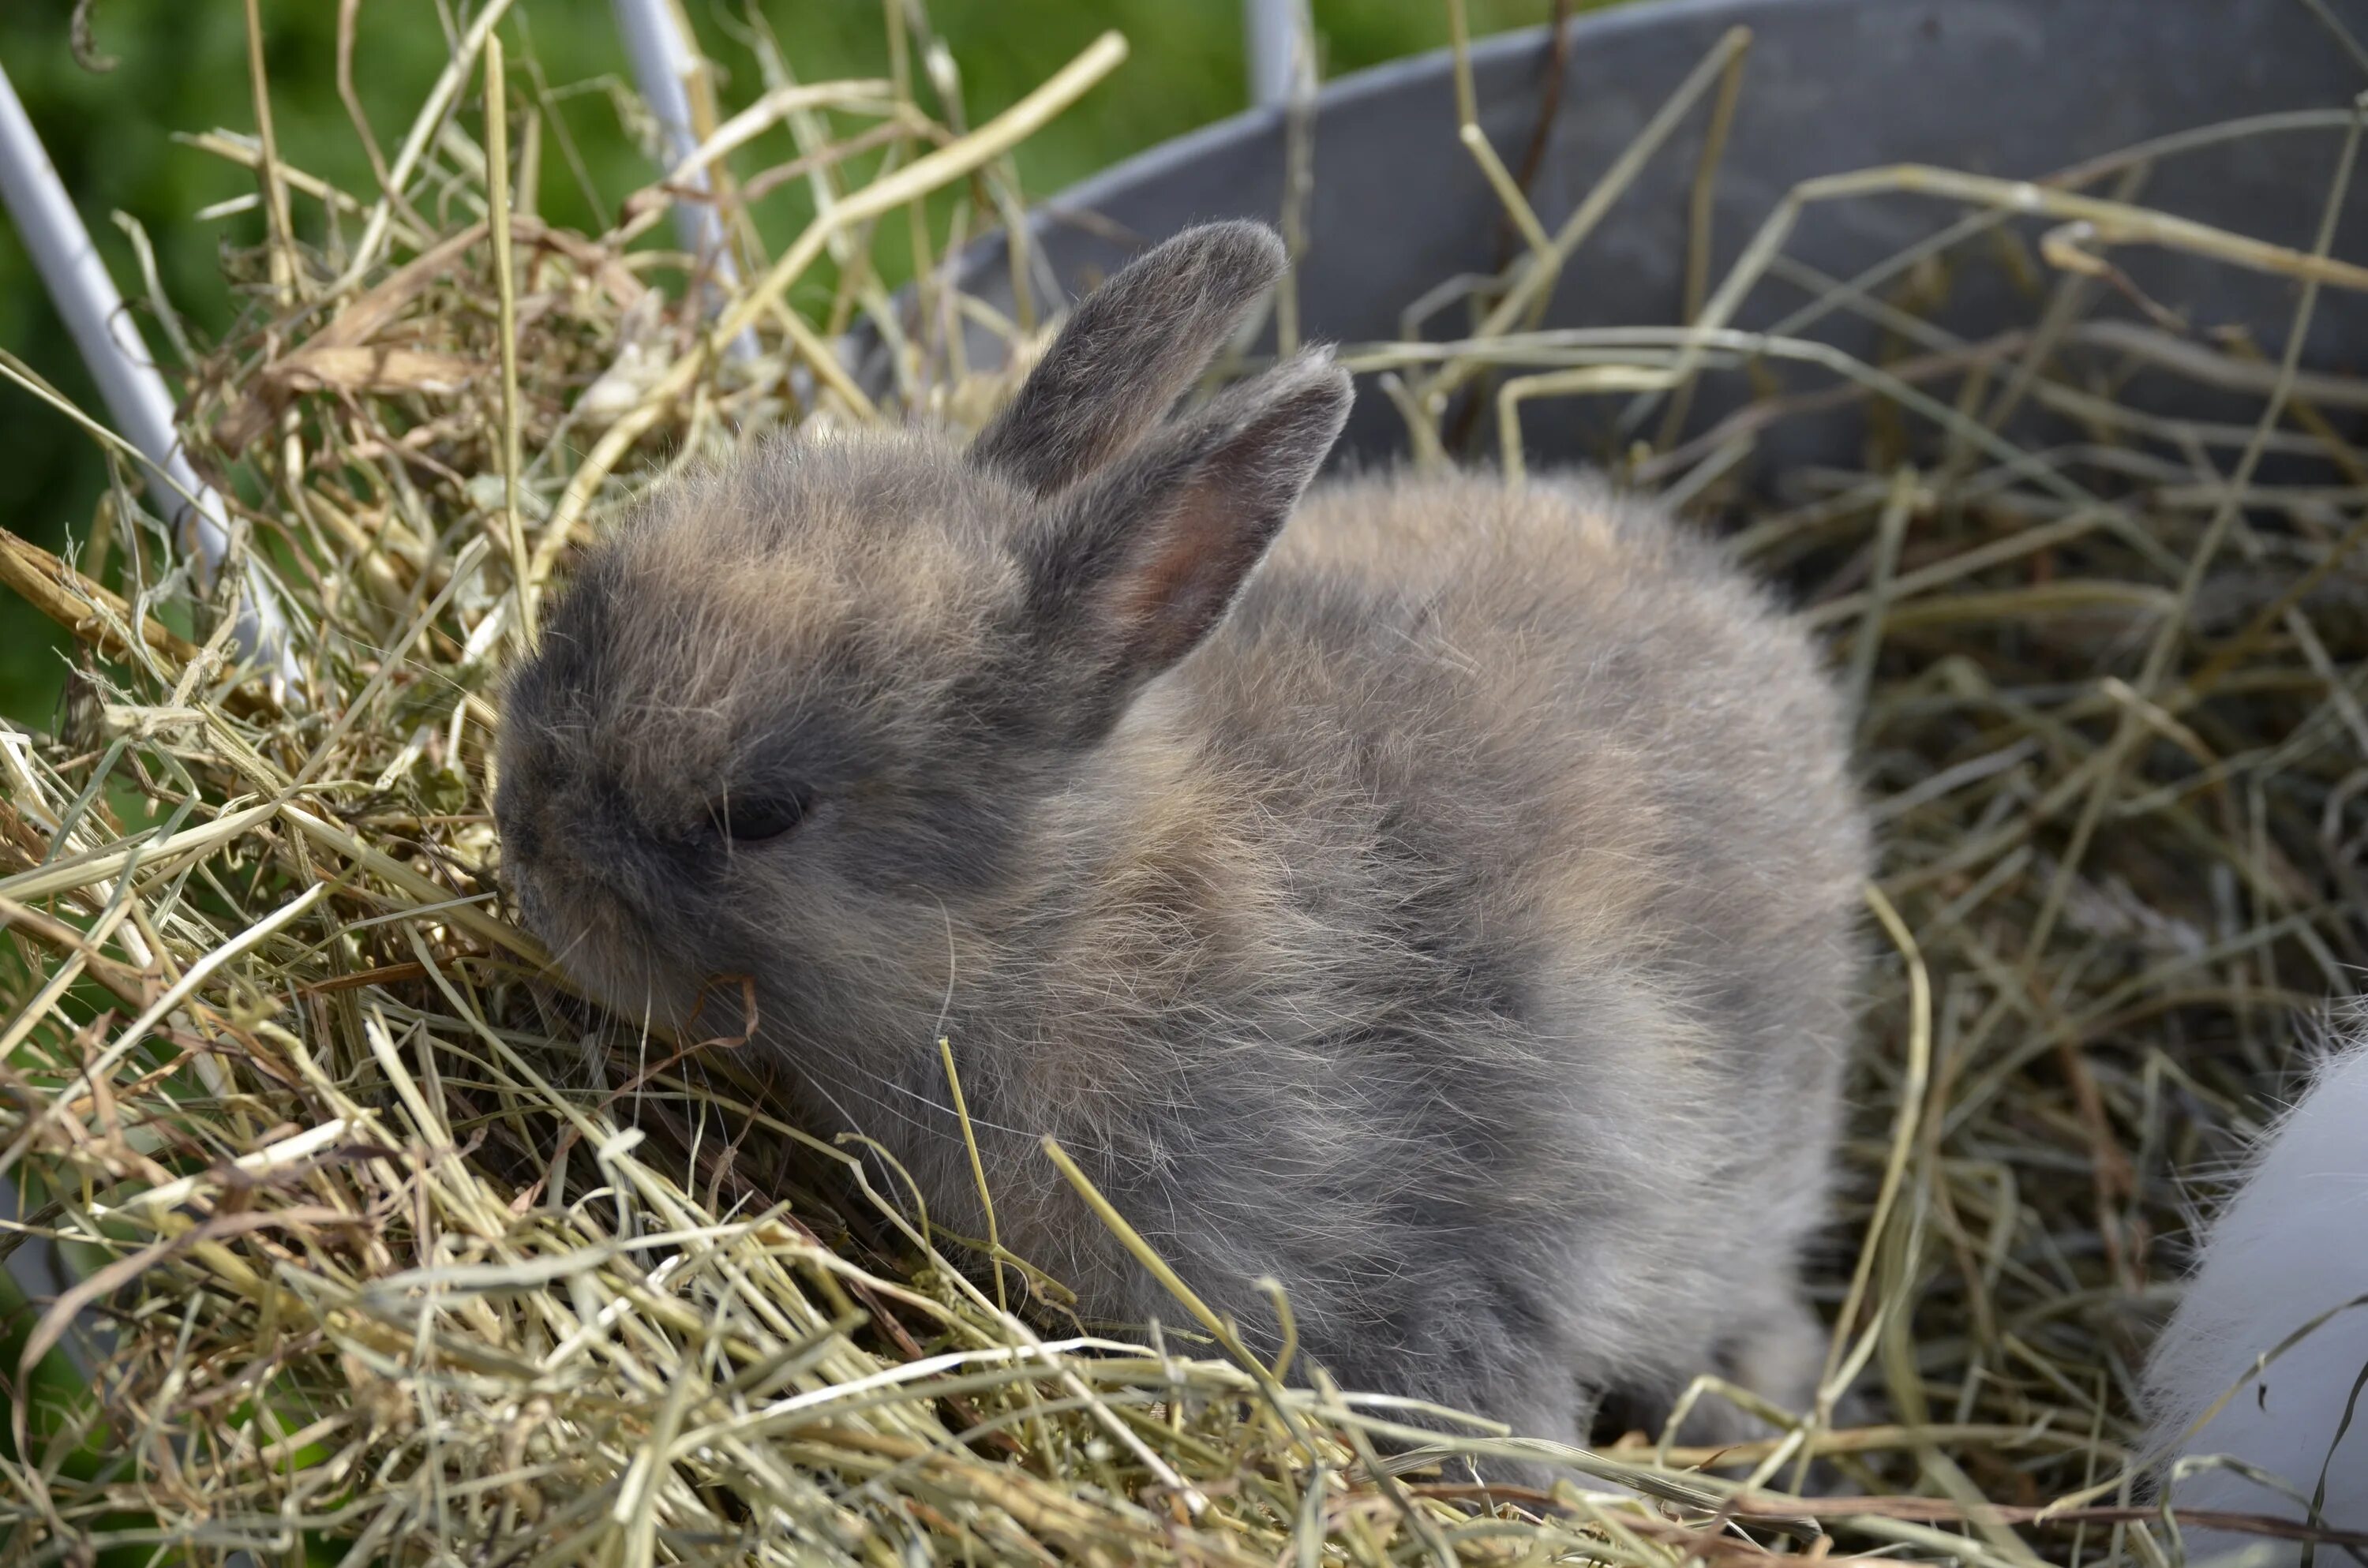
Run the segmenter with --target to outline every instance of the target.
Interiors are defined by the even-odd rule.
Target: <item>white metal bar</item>
[[[150,494],[195,565],[199,589],[210,589],[229,548],[228,515],[219,496],[197,475],[181,449],[169,394],[106,267],[5,72],[0,67],[0,195],[57,309],[65,322],[120,434],[148,460]],[[298,674],[276,600],[263,576],[249,562],[234,633],[241,654],[276,664],[278,678],[292,685]]]
[[[641,95],[660,124],[666,168],[680,166],[699,147],[686,82],[699,63],[671,0],[612,0],[615,17]],[[682,244],[708,271],[715,286],[710,290],[710,307],[737,284],[737,273],[720,213],[712,202],[677,200],[672,212]],[[726,349],[735,358],[752,358],[758,350],[753,333],[744,331]],[[689,181],[702,192],[712,190],[710,172],[703,167],[691,173]]]
[[[1288,103],[1293,85],[1301,7],[1292,0],[1243,0],[1245,34],[1252,105],[1261,108],[1279,108]]]

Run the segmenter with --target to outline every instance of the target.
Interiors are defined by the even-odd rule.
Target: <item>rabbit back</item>
[[[2226,1454],[2279,1478],[2308,1496],[2325,1477],[2324,1523],[2338,1529],[2368,1530],[2368,1428],[2361,1383],[2368,1374],[2368,1303],[2347,1305],[2368,1295],[2368,1035],[2360,1035],[2321,1065],[2307,1093],[2260,1143],[2241,1187],[2207,1231],[2194,1273],[2148,1364],[2146,1381],[2153,1426],[2149,1450],[2171,1460]],[[2303,1510],[2292,1500],[2225,1467],[2210,1467],[2170,1481],[2171,1497],[2181,1507],[2299,1518]],[[2252,1378],[2255,1362],[2329,1311],[2329,1317]],[[2237,1391],[2202,1428],[2189,1432],[2231,1390]]]
[[[1488,477],[1377,475],[1314,490],[1223,626],[1140,703],[1077,792],[1078,843],[1130,842],[1134,880],[1046,873],[1069,977],[1106,1017],[1113,971],[1126,974],[1122,1028],[1045,1051],[1007,1085],[1010,1107],[1103,1153],[1098,1173],[1201,1291],[1251,1324],[1269,1316],[1251,1280],[1287,1280],[1302,1341],[1346,1383],[1499,1414],[1533,1433],[1579,1437],[1594,1396],[1611,1387],[1664,1400],[1694,1373],[1718,1369],[1797,1400],[1823,1346],[1795,1295],[1797,1255],[1825,1214],[1860,959],[1854,922],[1867,853],[1835,699],[1808,639],[1725,561],[1659,512],[1577,480],[1515,491]],[[1123,1290],[1123,1260],[1068,1255],[1064,1267]],[[1172,1316],[1174,1306],[1136,1287],[1134,1308]],[[1050,1212],[1037,1231],[1053,1244],[1075,1233]]]

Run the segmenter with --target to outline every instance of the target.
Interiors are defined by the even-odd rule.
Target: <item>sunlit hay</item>
[[[955,295],[938,267],[896,308],[868,257],[882,224],[921,238],[929,263],[1018,209],[1008,150],[1120,61],[1110,40],[974,131],[933,121],[914,96],[915,56],[949,70],[894,5],[885,79],[798,85],[780,74],[712,140],[746,280],[708,321],[682,304],[690,259],[623,246],[664,220],[676,182],[653,183],[597,238],[510,210],[481,149],[556,142],[518,69],[488,121],[487,6],[386,167],[401,199],[330,187],[264,142],[220,131],[192,142],[254,170],[271,240],[234,262],[256,308],[185,372],[186,435],[291,608],[304,687],[282,695],[227,672],[225,619],[189,599],[126,461],[74,569],[0,535],[0,577],[75,633],[84,654],[54,735],[0,733],[6,1173],[29,1194],[22,1232],[63,1242],[85,1282],[49,1311],[17,1300],[3,1370],[19,1391],[0,1508],[9,1561],[582,1563],[1608,1562],[1640,1565],[1871,1549],[1988,1565],[2176,1551],[2133,1473],[2132,1369],[2176,1273],[2190,1166],[2210,1170],[2362,960],[2360,846],[2368,831],[2368,587],[2355,564],[2368,462],[2349,440],[2368,381],[2155,319],[2118,285],[2110,248],[2142,240],[2296,279],[2294,344],[2320,289],[2360,287],[2355,270],[2097,194],[2156,148],[2034,188],[1930,170],[1872,170],[1797,192],[1723,280],[1700,236],[1748,40],[1723,41],[1575,213],[1549,228],[1486,139],[1464,137],[1511,214],[1511,266],[1409,307],[1474,306],[1469,336],[1347,350],[1408,416],[1410,449],[1429,461],[1477,442],[1573,393],[1629,402],[1622,476],[1705,516],[1746,511],[1735,551],[1797,584],[1862,712],[1862,761],[1886,846],[1866,929],[1884,955],[1855,1089],[1862,1114],[1827,1293],[1837,1333],[1826,1399],[1768,1441],[1711,1455],[1635,1438],[1582,1456],[1555,1494],[1482,1490],[1440,1452],[1537,1452],[1476,1424],[1450,1442],[1395,1404],[1281,1381],[1188,1297],[1167,1325],[1090,1336],[1058,1312],[1059,1283],[940,1234],[848,1155],[792,1128],[738,1041],[742,1007],[718,995],[712,1039],[655,1039],[573,998],[502,900],[490,810],[494,675],[575,545],[684,465],[785,425],[820,434],[912,409],[974,426],[1012,375],[962,362],[956,321],[998,326],[1023,364],[1043,328]],[[1536,330],[1546,286],[1678,126],[1709,123],[1683,324],[1592,333]],[[1786,224],[1805,205],[1911,188],[1950,198],[1929,247],[1844,286],[1785,255]],[[1992,267],[2034,199],[2044,222],[2029,331],[1966,345],[1924,320],[1932,273]],[[1864,418],[1863,471],[1801,472],[1781,505],[1737,487],[1755,441],[1830,407]],[[2210,427],[2126,409],[2089,369],[2108,358],[2233,392],[2252,413]],[[1697,386],[1782,359],[1807,372],[1705,427],[1684,416]],[[758,252],[744,204],[797,180],[825,213],[778,256]],[[1810,330],[1830,311],[1874,314],[1896,346],[1882,365],[1842,360]],[[860,320],[890,336],[894,386],[860,388],[828,346]],[[1773,279],[1813,300],[1792,335],[1736,332],[1737,305]],[[2083,421],[2082,443],[2036,446],[2033,410]],[[794,138],[794,161],[758,169],[751,142]],[[2332,112],[2315,133],[2355,149],[2359,126]],[[515,394],[506,392],[500,323],[516,320]],[[1816,1459],[1846,1492],[1796,1496]],[[967,186],[951,221],[915,201]]]

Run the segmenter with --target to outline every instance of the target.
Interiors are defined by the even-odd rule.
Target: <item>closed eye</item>
[[[810,813],[813,802],[812,790],[799,788],[785,790],[726,797],[710,806],[710,817],[719,833],[736,845],[751,845],[782,838],[797,828]]]

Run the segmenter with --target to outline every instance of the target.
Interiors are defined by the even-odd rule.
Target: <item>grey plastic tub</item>
[[[2300,249],[2312,243],[2343,139],[2337,124],[2368,78],[2300,0],[1647,0],[1573,22],[1567,76],[1532,198],[1549,229],[1570,211],[1726,28],[1744,24],[1753,33],[1742,93],[1716,187],[1713,283],[1793,186],[1817,176],[1899,162],[2030,179],[2148,140],[2248,117],[2316,111],[2316,122],[2159,159],[2138,193],[2145,204]],[[1308,336],[1349,343],[1396,338],[1401,310],[1441,278],[1495,267],[1498,204],[1456,137],[1451,64],[1443,52],[1342,78],[1317,100],[1314,188],[1298,295]],[[1271,108],[1241,115],[1127,161],[1048,203],[1032,226],[1043,255],[1039,295],[1080,292],[1137,248],[1201,219],[1277,214],[1283,184],[1284,115]],[[1560,278],[1547,325],[1673,324],[1680,317],[1688,198],[1708,118],[1705,103],[1652,161]],[[2243,324],[2275,356],[2292,317],[2294,283],[2161,251],[2124,246],[2111,255],[2157,301],[2203,326]],[[1848,277],[1952,221],[1963,210],[1928,198],[1891,194],[1809,209],[1786,251],[1834,277]],[[1489,40],[1473,56],[1486,129],[1509,164],[1527,143],[1548,64],[1548,31],[1539,28]],[[2039,304],[1999,267],[1964,266],[1935,321],[1969,339],[2032,323]],[[1525,408],[1525,445],[1536,459],[1598,457],[1622,399],[1597,397]],[[1793,463],[1850,454],[1858,416],[1846,413],[1786,425],[1753,456],[1763,481]],[[2331,369],[2368,358],[2368,312],[2360,294],[2325,290],[2305,359]],[[1365,386],[1345,448],[1371,455],[1402,445],[1405,428],[1388,402]],[[965,287],[1008,305],[1009,272],[998,240],[966,258]],[[1765,328],[1807,297],[1772,278],[1758,286],[1736,324]],[[2206,414],[2210,400],[2166,377],[2137,378],[2124,400]],[[2368,260],[2368,172],[2337,233],[2335,255]],[[1877,349],[1873,328],[1839,312],[1809,334],[1865,358]],[[1732,375],[1704,383],[1696,428],[1747,394]],[[2331,0],[2357,32],[2368,36],[2368,2]],[[1497,440],[1483,409],[1474,450],[1493,454]],[[2216,409],[2224,417],[2252,417],[2257,397]],[[1789,373],[1799,385],[1830,383],[1830,373]],[[2053,225],[2016,219],[2026,242]]]

